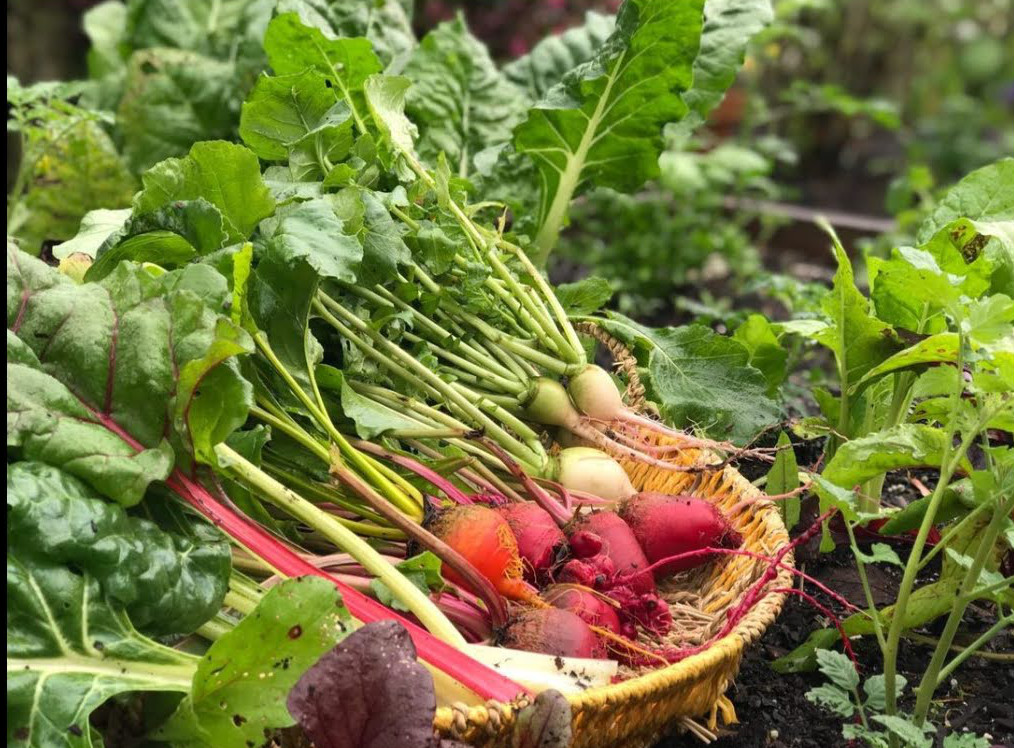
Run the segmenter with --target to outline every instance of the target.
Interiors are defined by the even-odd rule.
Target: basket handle
[[[597,340],[604,345],[609,352],[614,362],[614,367],[623,375],[627,383],[623,398],[632,409],[642,412],[653,412],[654,408],[647,400],[644,386],[640,377],[636,358],[630,349],[622,342],[607,332],[599,325],[590,321],[584,321],[574,324],[575,330]]]

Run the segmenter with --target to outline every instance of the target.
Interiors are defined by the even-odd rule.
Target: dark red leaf
[[[396,621],[379,621],[368,624],[346,638],[305,673],[290,693],[287,703],[290,712],[317,748],[438,748],[440,742],[432,730],[436,704],[433,682],[428,671],[416,661],[416,650],[406,629]]]

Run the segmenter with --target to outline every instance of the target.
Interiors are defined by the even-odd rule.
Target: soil
[[[841,720],[805,699],[806,692],[824,681],[818,673],[778,674],[769,667],[771,661],[787,653],[803,641],[811,630],[828,625],[820,613],[794,597],[788,601],[779,619],[766,632],[762,639],[746,652],[739,675],[730,692],[740,723],[719,730],[719,739],[711,745],[716,748],[828,748],[847,745],[841,734]],[[973,657],[957,670],[949,684],[936,693],[931,718],[940,728],[935,745],[939,746],[945,733],[967,731],[989,736],[994,746],[1014,746],[1014,665]],[[858,604],[863,595],[849,550],[840,549],[826,556],[802,552],[799,562],[806,565],[806,571]],[[899,654],[899,672],[914,685],[929,661],[932,648],[904,639]],[[878,566],[870,568],[870,581],[879,605],[894,598],[901,574],[898,568]],[[865,677],[880,672],[881,655],[874,638],[854,638],[855,652]],[[974,635],[992,624],[994,611],[976,604],[966,614],[963,630]],[[694,748],[702,744],[690,735],[676,735],[658,744],[655,748]],[[1012,651],[1014,636],[1009,630],[992,642],[987,651]],[[942,621],[919,632],[930,637],[938,634]]]

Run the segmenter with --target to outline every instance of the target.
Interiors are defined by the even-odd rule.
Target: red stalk
[[[236,542],[286,576],[318,576],[330,580],[342,594],[344,603],[354,617],[366,623],[381,620],[396,620],[407,629],[418,651],[420,658],[441,670],[483,698],[509,703],[528,690],[494,670],[479,663],[464,653],[431,635],[418,625],[408,620],[306,561],[254,522],[226,507],[202,486],[175,470],[166,482],[170,488],[199,511]]]
[[[430,468],[409,457],[392,452],[378,445],[356,439],[354,445],[360,450],[383,458],[421,477],[442,491],[450,499],[459,504],[469,504],[474,503],[472,498],[446,478]]]

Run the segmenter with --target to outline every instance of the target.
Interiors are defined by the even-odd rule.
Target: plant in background
[[[815,479],[822,505],[840,507],[868,607],[853,614],[841,624],[846,635],[874,634],[883,654],[884,717],[879,718],[894,746],[903,741],[920,746],[935,692],[958,666],[1014,621],[1014,581],[998,572],[1001,557],[1014,546],[1014,449],[990,437],[997,432],[1014,433],[1014,301],[1006,292],[1011,288],[1014,259],[1014,160],[1008,159],[973,172],[948,193],[920,229],[920,247],[899,249],[871,266],[871,300],[867,302],[849,282],[847,260],[838,245],[839,273],[827,309],[832,321],[809,334],[835,352],[843,394],[822,404],[830,437],[824,469]],[[875,544],[867,552],[857,542],[854,527],[886,518],[878,504],[884,473],[910,467],[931,467],[938,474],[932,493],[887,516],[880,533],[915,532],[914,542],[904,563],[887,544]],[[940,617],[946,618],[929,663],[914,688],[915,705],[910,719],[901,720],[898,703],[901,687],[897,671],[899,641],[906,632]],[[905,569],[895,604],[877,609],[864,567],[872,563],[892,563]],[[986,601],[996,609],[996,622],[956,654],[950,652],[967,607],[975,600]],[[815,632],[804,645],[775,664],[788,671],[811,663],[814,653],[836,641],[840,633],[835,629]],[[917,574],[936,558],[943,562],[936,580],[917,587]],[[910,345],[882,347],[899,330],[908,331]],[[940,540],[928,543],[932,531],[939,526]],[[862,734],[875,744],[881,737]]]

